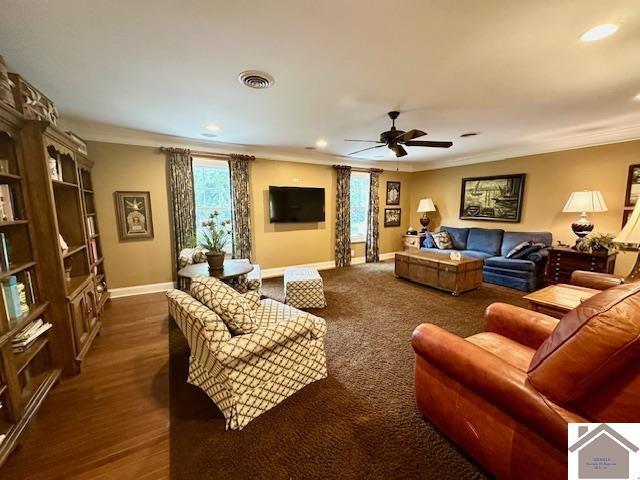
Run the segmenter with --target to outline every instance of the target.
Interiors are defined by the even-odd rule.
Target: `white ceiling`
[[[82,134],[82,124],[139,130],[204,141],[205,124],[214,123],[221,128],[216,141],[250,146],[246,149],[330,160],[361,147],[343,138],[376,139],[390,124],[385,112],[400,109],[399,127],[424,129],[432,140],[453,140],[454,146],[447,150],[411,147],[402,164],[413,169],[490,160],[518,155],[640,138],[640,102],[632,98],[640,92],[640,3],[636,0],[406,0],[394,2],[374,0],[182,1],[0,0],[0,51],[12,71],[18,72],[51,97]],[[276,84],[268,90],[251,90],[237,82],[237,75],[245,69],[262,69],[274,75]],[[600,42],[584,43],[577,38],[586,30],[605,21],[621,25],[617,34]],[[329,142],[323,154],[306,151],[321,136]],[[380,150],[359,157],[362,162],[395,161],[395,157],[374,158]],[[466,131],[482,131],[478,137],[458,138]]]

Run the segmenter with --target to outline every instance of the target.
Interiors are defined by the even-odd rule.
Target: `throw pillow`
[[[427,248],[436,248],[436,246],[432,236],[431,237],[431,233],[427,232],[423,241],[423,243],[422,247]]]
[[[534,243],[530,240],[519,243],[515,246],[507,253],[506,258],[513,258],[519,253]]]
[[[533,244],[521,251],[513,257],[511,258],[516,259],[525,259],[530,255],[541,250],[547,246],[543,243],[533,243]]]
[[[257,291],[253,290],[249,291],[240,295],[245,298],[247,301],[251,309],[255,311],[256,310],[260,307],[260,295]]]
[[[220,316],[232,333],[237,334],[245,334],[255,332],[259,326],[257,321],[255,312],[247,299],[228,285],[213,277],[198,276],[192,279],[191,286],[191,292],[192,296]]]
[[[445,231],[441,232],[432,233],[431,235],[438,249],[453,249],[453,244],[451,238],[448,232]]]

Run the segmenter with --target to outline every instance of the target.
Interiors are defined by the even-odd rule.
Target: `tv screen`
[[[270,186],[269,191],[270,223],[277,223],[321,222],[325,220],[325,192],[323,188],[285,187]]]

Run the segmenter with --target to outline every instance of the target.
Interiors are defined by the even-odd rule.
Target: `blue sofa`
[[[532,291],[544,285],[544,272],[548,253],[547,249],[552,245],[552,234],[548,232],[506,232],[501,229],[461,228],[442,226],[439,231],[447,231],[452,239],[453,249],[438,249],[429,234],[424,239],[420,250],[447,254],[456,250],[465,256],[484,260],[483,277],[485,282],[496,284],[513,288],[523,291]],[[524,259],[513,259],[505,257],[509,251],[518,244],[527,240],[531,240],[537,243],[542,243],[547,247],[530,255]]]

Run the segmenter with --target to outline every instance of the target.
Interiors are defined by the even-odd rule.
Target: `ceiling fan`
[[[395,153],[396,157],[402,157],[407,155],[407,152],[403,146],[435,147],[436,148],[448,148],[452,146],[453,142],[443,141],[419,141],[413,140],[428,134],[420,130],[414,129],[407,131],[398,130],[395,126],[395,121],[401,112],[396,111],[392,111],[387,114],[392,120],[392,125],[391,129],[380,134],[380,140],[361,140],[345,139],[345,141],[375,143],[380,144],[375,146],[369,147],[349,153],[348,155],[354,155],[366,151],[386,146]]]

